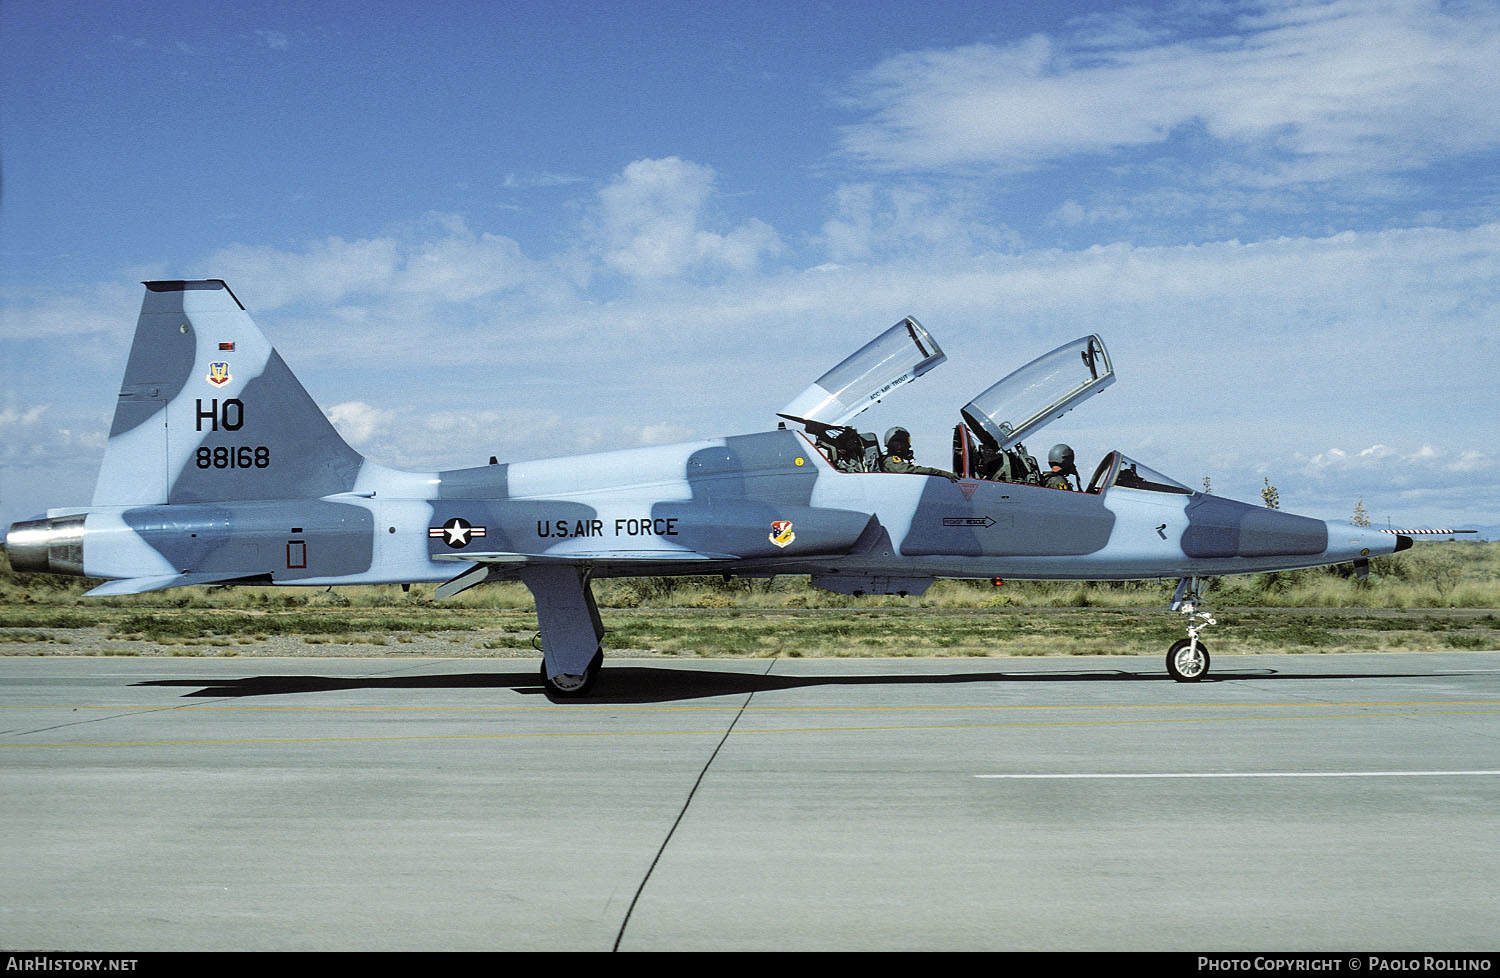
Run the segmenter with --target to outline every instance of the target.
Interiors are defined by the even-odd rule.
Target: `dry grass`
[[[804,579],[641,578],[595,582],[610,648],[689,656],[846,656],[1102,654],[1158,654],[1183,631],[1183,621],[1166,608],[1175,582],[1053,583],[940,581],[923,597],[874,596],[858,598],[811,589]],[[462,645],[476,654],[531,652],[536,621],[530,594],[519,584],[482,585],[445,602],[433,602],[431,587],[354,587],[336,591],[271,587],[193,588],[106,599],[83,599],[87,583],[77,579],[16,575],[0,570],[0,654],[84,654],[97,651],[233,654],[288,643],[389,654]],[[1361,582],[1341,568],[1218,579],[1207,596],[1223,624],[1205,637],[1217,652],[1500,648],[1500,544],[1492,543],[1426,543],[1403,554],[1375,561],[1370,580]]]

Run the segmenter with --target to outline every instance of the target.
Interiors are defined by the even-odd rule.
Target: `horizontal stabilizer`
[[[1402,536],[1472,534],[1479,531],[1471,529],[1424,528],[1422,529],[1381,529],[1380,532]]]
[[[453,578],[437,586],[435,590],[435,598],[440,600],[457,594],[488,579],[489,569],[484,563],[476,563],[467,567]]]

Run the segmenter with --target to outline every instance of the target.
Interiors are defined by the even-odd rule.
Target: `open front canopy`
[[[966,425],[991,451],[1009,448],[1115,382],[1115,376],[1102,341],[1097,335],[1090,335],[1061,346],[1015,371],[972,400],[962,412]]]
[[[843,425],[896,388],[920,376],[945,360],[946,356],[930,335],[914,318],[909,317],[895,325],[826,373],[777,414],[790,420],[830,427]]]

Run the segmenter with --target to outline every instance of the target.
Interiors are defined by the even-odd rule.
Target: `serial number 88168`
[[[270,465],[269,446],[222,446],[211,448],[206,446],[198,448],[196,454],[196,465],[201,469],[213,468],[226,469],[266,468]]]

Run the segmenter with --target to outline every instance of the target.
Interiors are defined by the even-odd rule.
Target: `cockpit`
[[[952,472],[961,479],[1043,486],[1049,471],[1025,448],[1024,440],[1114,383],[1116,377],[1107,351],[1099,335],[1089,335],[1065,344],[1023,366],[972,399],[960,412],[962,421],[954,427]],[[896,324],[827,373],[779,412],[780,417],[801,423],[815,445],[834,468],[844,472],[879,472],[882,447],[873,432],[860,432],[851,422],[865,409],[944,362],[946,356],[929,332],[910,316]],[[1089,494],[1099,494],[1116,487],[1146,492],[1192,494],[1193,490],[1116,451],[1105,456],[1087,482],[1076,487]]]
[[[1097,494],[1114,487],[1150,492],[1191,495],[1194,490],[1122,454],[1117,450],[1107,455],[1099,464],[1086,487],[1087,492]]]
[[[1044,471],[1034,456],[1027,452],[1022,440],[1114,383],[1115,377],[1105,346],[1096,334],[1070,342],[1021,367],[970,401],[961,411],[963,422],[954,428],[954,470],[967,478],[1040,485],[1044,482]]]

